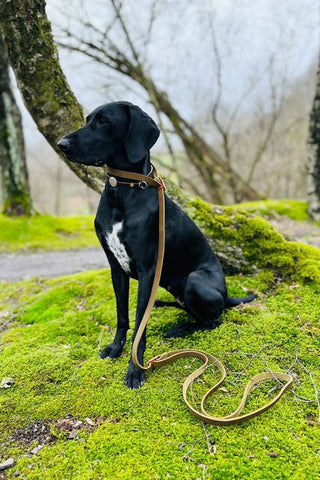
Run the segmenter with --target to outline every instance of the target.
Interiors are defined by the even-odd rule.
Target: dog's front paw
[[[142,386],[145,379],[145,374],[143,370],[134,369],[134,370],[129,367],[128,371],[127,372],[125,380],[125,384],[131,389],[134,389],[139,388]]]
[[[123,348],[124,347],[120,344],[115,343],[113,342],[108,346],[103,349],[100,353],[100,356],[102,359],[107,358],[117,358],[121,355]]]

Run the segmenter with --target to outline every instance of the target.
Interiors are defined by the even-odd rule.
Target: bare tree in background
[[[2,210],[5,215],[30,215],[32,211],[32,206],[25,152],[21,115],[14,96],[10,79],[9,62],[5,44],[0,30],[0,171],[2,190]]]
[[[95,61],[128,77],[138,83],[145,91],[156,112],[170,155],[174,158],[173,150],[168,133],[174,133],[180,140],[184,148],[187,158],[196,171],[206,189],[204,195],[210,202],[221,203],[226,200],[222,191],[229,186],[245,199],[252,200],[262,197],[228,162],[216,151],[174,107],[167,93],[159,88],[155,83],[145,65],[144,52],[138,50],[134,42],[122,9],[122,3],[117,0],[109,0],[113,11],[113,17],[102,31],[86,18],[76,19],[80,24],[80,32],[85,30],[93,35],[89,41],[80,33],[74,31],[70,28],[61,29],[58,39],[59,45],[72,51],[79,52]],[[147,37],[144,42],[145,46],[149,42],[156,13],[155,7],[158,2],[153,2],[147,32]],[[191,176],[184,176],[183,181],[188,185],[194,193],[199,194],[197,186],[192,180]],[[121,41],[117,45],[112,38],[115,29],[119,29],[121,36]],[[170,128],[166,127],[163,118],[169,123]],[[170,171],[175,170],[174,161]]]
[[[174,106],[174,101],[153,80],[148,54],[153,44],[152,34],[157,17],[165,7],[165,2],[149,1],[150,11],[144,13],[144,30],[134,29],[124,6],[131,2],[121,3],[117,0],[108,0],[109,11],[105,17],[109,23],[99,28],[89,22],[89,14],[77,23],[72,18],[68,27],[58,35],[59,42],[69,49],[80,52],[100,65],[99,76],[106,70],[106,95],[114,91],[113,77],[118,82],[128,86],[153,105],[169,155],[156,158],[163,170],[170,173],[184,188],[215,203],[244,200],[251,200],[261,197],[257,191],[261,188],[265,194],[283,191],[276,187],[283,186],[286,181],[286,191],[295,193],[296,175],[289,179],[290,168],[282,176],[276,173],[283,164],[284,143],[291,152],[287,163],[298,165],[298,160],[304,156],[295,152],[297,131],[293,131],[289,124],[297,125],[296,118],[284,116],[279,93],[279,80],[275,77],[278,92],[273,101],[272,78],[270,82],[270,95],[264,95],[253,114],[239,114],[241,106],[246,104],[250,93],[259,81],[259,76],[249,84],[238,101],[231,107],[220,98],[216,110],[216,115],[203,125],[201,116],[205,106],[209,106],[212,95],[208,95],[199,110],[199,121],[187,121]],[[69,87],[61,70],[51,34],[50,23],[46,17],[44,0],[10,0],[0,3],[0,17],[9,47],[11,60],[25,104],[43,134],[54,149],[56,141],[66,132],[77,128],[83,123],[83,112]],[[103,169],[88,169],[79,165],[71,164],[63,157],[68,166],[91,188],[100,191],[104,184]],[[306,109],[300,104],[295,111],[295,116]],[[176,40],[180,38],[180,31],[175,30]],[[184,151],[177,149],[177,138]],[[224,97],[228,92],[222,84]],[[282,134],[286,136],[286,142],[282,142]],[[260,77],[264,78],[265,72],[260,72]],[[306,122],[303,118],[303,133]],[[184,23],[180,20],[182,30]],[[198,12],[198,4],[194,2]]]
[[[210,26],[213,50],[216,67],[216,76],[215,80],[216,92],[212,108],[212,118],[213,124],[220,140],[220,155],[228,166],[229,168],[233,168],[237,165],[241,164],[241,156],[239,147],[240,141],[239,136],[248,134],[248,132],[242,131],[240,135],[241,127],[239,127],[239,115],[242,107],[252,94],[262,79],[268,78],[269,86],[269,98],[270,110],[266,112],[262,105],[258,105],[257,111],[252,115],[250,123],[250,130],[252,130],[252,125],[255,125],[255,134],[251,136],[252,151],[246,150],[246,156],[245,163],[242,167],[242,174],[247,184],[252,185],[254,180],[255,173],[263,158],[266,151],[271,144],[286,96],[286,91],[287,83],[286,78],[279,79],[275,76],[273,67],[275,56],[271,56],[265,71],[256,73],[237,100],[234,103],[231,108],[226,108],[223,104],[222,98],[224,94],[225,88],[223,81],[223,60],[212,22],[210,22]],[[231,175],[229,181],[234,202],[239,203],[244,200],[243,191],[239,190]],[[233,132],[234,126],[238,122],[237,134]]]
[[[309,215],[315,220],[320,220],[320,56],[319,58],[318,68],[316,78],[316,89],[310,116],[309,130],[308,147],[307,171],[308,173],[308,197],[309,209],[308,207]]]

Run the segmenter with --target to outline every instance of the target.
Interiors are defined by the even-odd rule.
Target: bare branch
[[[272,109],[269,122],[264,138],[259,146],[255,155],[246,181],[250,184],[252,181],[256,168],[261,160],[263,155],[267,148],[274,132],[276,124],[281,112],[281,108],[283,103],[284,97],[284,86],[281,93],[280,103],[281,104],[277,105],[277,97],[276,88],[274,83],[273,72],[272,64],[274,59],[271,59],[270,64],[270,80],[271,78],[270,86],[270,95],[271,97]]]
[[[111,3],[114,9],[116,16],[116,17],[119,21],[124,34],[129,47],[135,60],[136,60],[137,64],[140,64],[139,56],[138,53],[135,48],[132,40],[121,13],[122,6],[122,2],[118,2],[118,4],[116,0],[110,0]]]

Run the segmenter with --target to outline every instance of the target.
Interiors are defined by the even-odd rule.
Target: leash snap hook
[[[143,190],[147,188],[148,184],[147,186],[147,182],[143,181],[139,181],[139,185],[138,183],[140,189],[144,189]]]

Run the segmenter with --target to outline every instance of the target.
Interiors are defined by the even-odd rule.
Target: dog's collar
[[[158,188],[165,188],[162,179],[157,174],[155,167],[151,164],[150,172],[146,175],[136,173],[122,170],[114,169],[108,166],[107,167],[107,181],[110,186],[114,188],[118,186],[125,186],[134,187],[142,189],[147,189],[150,185]],[[120,180],[116,177],[128,179],[129,181]]]

